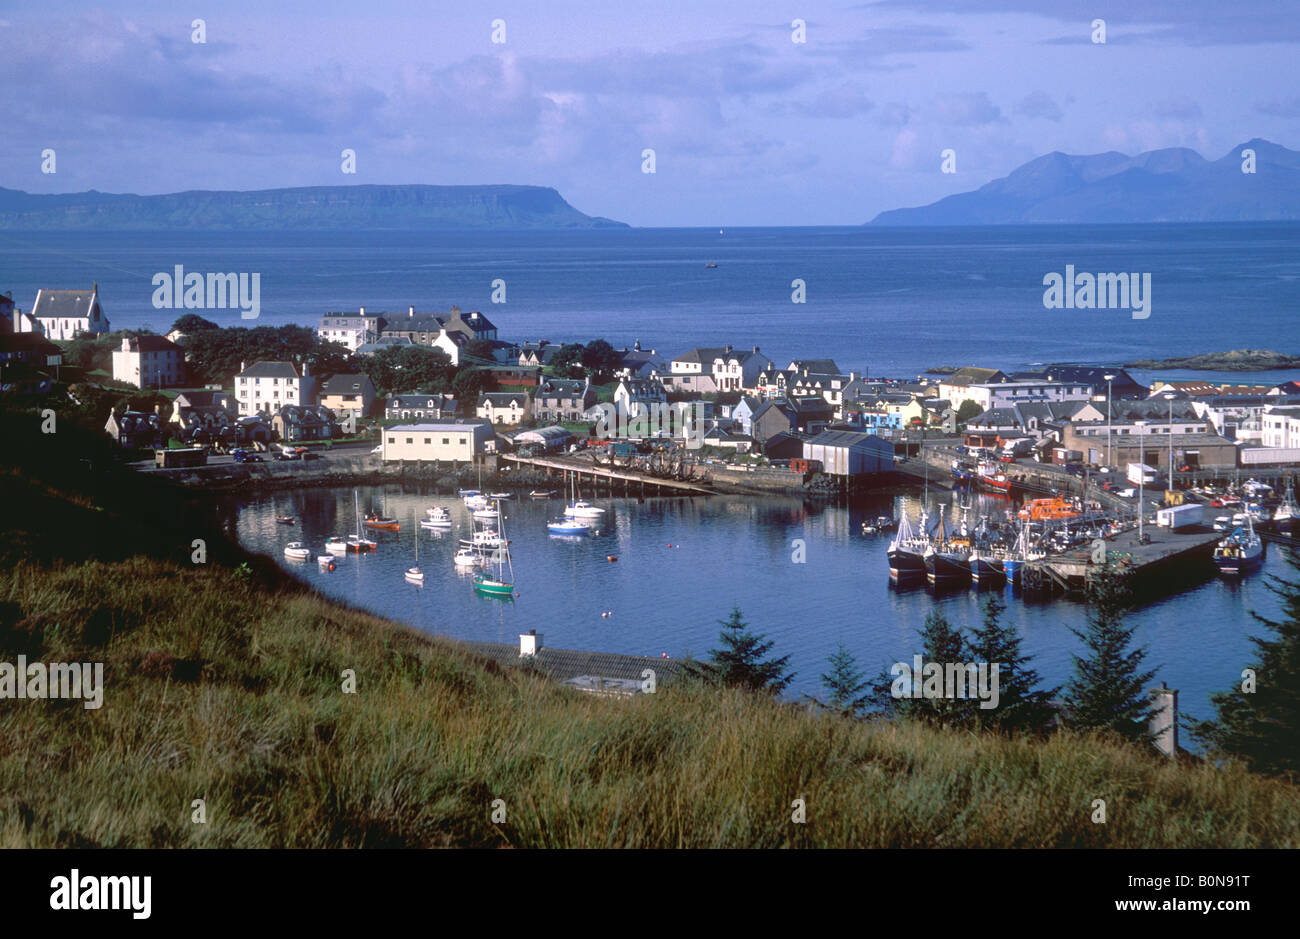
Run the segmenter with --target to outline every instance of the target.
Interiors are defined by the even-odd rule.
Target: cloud
[[[783,116],[804,116],[816,118],[843,119],[857,117],[870,111],[875,106],[858,85],[848,82],[844,82],[837,86],[823,91],[809,99],[794,101],[775,101],[771,108],[771,113]]]
[[[1044,119],[1056,122],[1060,121],[1062,117],[1062,110],[1045,91],[1037,90],[1024,97],[1016,106],[1016,113],[1029,118]]]
[[[936,119],[950,125],[982,125],[1001,122],[1005,120],[1000,110],[989,98],[986,91],[967,93],[955,93],[940,97],[935,100],[933,108]]]

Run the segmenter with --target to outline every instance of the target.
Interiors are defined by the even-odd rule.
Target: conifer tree
[[[821,681],[828,694],[826,702],[816,701],[820,707],[848,717],[857,717],[866,712],[869,706],[871,683],[857,666],[855,658],[844,643],[840,642],[836,651],[828,659],[830,671],[821,675]]]
[[[1192,734],[1222,754],[1239,758],[1254,770],[1293,777],[1300,776],[1300,582],[1273,577],[1268,588],[1281,598],[1284,617],[1279,620],[1268,619],[1253,611],[1251,615],[1274,634],[1273,638],[1250,637],[1257,651],[1257,662],[1251,664],[1252,676],[1245,676],[1236,689],[1211,695],[1218,717],[1217,721],[1191,722]],[[1300,556],[1290,552],[1286,562],[1300,573]]]
[[[1031,658],[1021,652],[1021,638],[1014,625],[1003,624],[1004,603],[994,594],[990,594],[984,603],[982,625],[973,629],[970,644],[970,653],[973,661],[986,663],[991,670],[994,663],[998,664],[998,705],[992,709],[974,708],[974,720],[983,727],[1014,733],[1034,733],[1046,730],[1056,714],[1049,701],[1060,689],[1038,690],[1040,675],[1029,665]]]
[[[1087,630],[1070,630],[1086,644],[1087,657],[1074,656],[1075,674],[1067,686],[1065,696],[1066,722],[1070,727],[1082,730],[1109,730],[1128,740],[1151,743],[1147,724],[1155,709],[1147,690],[1156,671],[1141,668],[1146,655],[1145,647],[1129,649],[1135,627],[1124,627],[1124,614],[1128,601],[1127,591],[1114,573],[1103,570],[1093,577],[1088,588],[1089,610]]]
[[[795,677],[788,669],[789,655],[768,660],[764,658],[774,646],[774,642],[766,640],[764,635],[750,632],[738,606],[734,606],[727,619],[718,622],[723,627],[720,637],[723,648],[710,650],[710,661],[699,666],[697,673],[708,680],[731,687],[737,687],[754,691],[763,690],[775,695],[783,691]]]
[[[971,698],[925,697],[913,697],[909,693],[896,697],[895,691],[910,692],[903,685],[902,677],[887,669],[875,680],[873,697],[878,703],[878,711],[896,716],[917,719],[942,726],[964,726],[972,723],[971,709],[979,703]],[[923,664],[935,663],[944,668],[946,676],[948,663],[966,663],[970,661],[968,644],[961,630],[955,627],[937,610],[932,610],[928,615],[919,633],[921,641],[921,656]],[[911,687],[920,688],[923,682],[923,675],[912,674]],[[901,663],[911,669],[914,663],[910,661]]]

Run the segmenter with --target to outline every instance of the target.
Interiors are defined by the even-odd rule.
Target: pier
[[[1149,540],[1145,545],[1139,542],[1136,528],[1105,540],[1106,557],[1105,566],[1131,580],[1144,579],[1159,573],[1167,574],[1175,566],[1181,566],[1180,574],[1204,560],[1208,571],[1215,544],[1224,537],[1220,532],[1207,531],[1175,532],[1149,525],[1144,527]],[[1092,573],[1102,568],[1093,561],[1093,548],[1085,547],[1073,551],[1026,563],[1021,573],[1022,583],[1026,590],[1064,591],[1068,593],[1079,593],[1085,590]]]
[[[698,483],[652,476],[624,469],[616,469],[596,466],[587,462],[557,456],[545,457],[524,457],[507,454],[498,458],[501,462],[544,469],[548,476],[558,473],[566,484],[571,474],[580,482],[588,478],[596,491],[600,492],[600,483],[604,481],[608,494],[613,495],[618,489],[621,482],[621,492],[626,495],[714,495],[714,490]]]

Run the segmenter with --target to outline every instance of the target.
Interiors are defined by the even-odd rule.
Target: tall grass
[[[483,663],[457,648],[298,590],[242,590],[229,568],[185,569],[163,560],[135,558],[115,563],[80,562],[50,569],[20,563],[0,574],[0,608],[9,611],[0,658],[106,662],[104,707],[89,711],[75,701],[9,700],[0,705],[0,844],[7,847],[96,846],[547,846],[551,847],[1014,846],[1230,847],[1300,845],[1300,789],[1239,770],[1173,763],[1111,741],[1063,734],[1040,742],[936,731],[919,725],[847,721],[739,693],[682,685],[628,701],[586,697],[524,672]],[[207,823],[191,822],[191,802],[205,799]],[[1092,801],[1107,801],[1107,823],[1092,823]],[[793,800],[806,800],[807,823],[791,822]],[[342,671],[355,669],[357,693],[342,693]],[[505,800],[506,823],[490,821],[494,799]]]

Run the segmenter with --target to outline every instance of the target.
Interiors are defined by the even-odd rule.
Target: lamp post
[[[1144,490],[1145,468],[1143,446],[1143,430],[1147,421],[1137,420],[1135,424],[1138,434],[1139,495],[1138,510],[1139,543],[1143,543],[1144,531],[1143,523],[1144,511]]]
[[[1112,381],[1115,376],[1112,374],[1107,374],[1103,376],[1107,382],[1108,391],[1107,392],[1107,466],[1113,470],[1115,465],[1112,463],[1111,440],[1111,409]]]
[[[1167,432],[1169,436],[1168,455],[1169,466],[1168,467],[1168,475],[1169,479],[1168,488],[1171,493],[1174,489],[1174,470],[1173,457],[1172,434],[1172,424],[1173,420],[1172,411],[1172,406],[1175,399],[1175,395],[1171,393],[1164,395],[1169,404],[1169,422]]]

